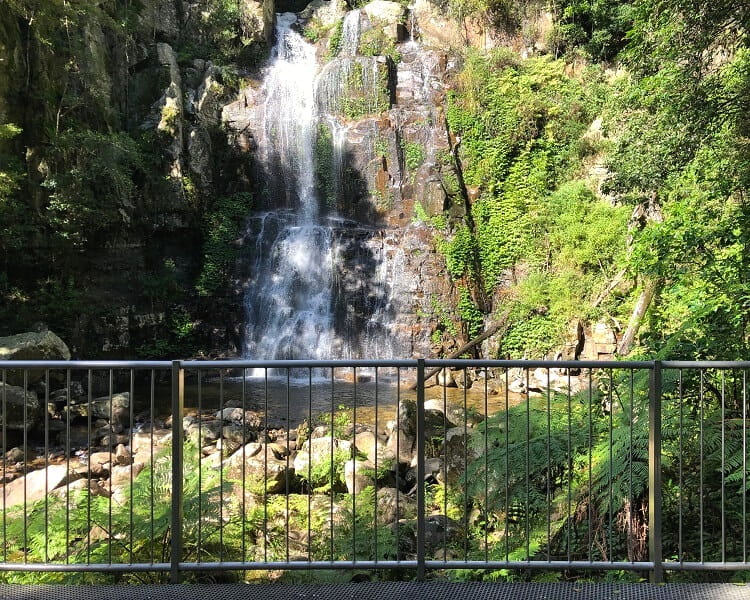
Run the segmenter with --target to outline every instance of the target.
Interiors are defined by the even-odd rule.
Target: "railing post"
[[[651,577],[651,583],[663,583],[662,530],[662,488],[661,465],[662,425],[662,368],[661,361],[656,360],[650,375],[649,404],[649,460],[648,464],[649,474],[649,558],[654,565]]]
[[[425,534],[426,530],[425,491],[425,417],[424,413],[425,395],[425,359],[417,359],[417,391],[416,412],[417,470],[417,581],[423,581],[425,576]]]
[[[182,556],[183,493],[183,446],[184,442],[183,427],[184,401],[184,371],[181,361],[177,360],[172,362],[172,490],[171,523],[171,555],[170,583],[181,583],[181,576],[179,564]]]

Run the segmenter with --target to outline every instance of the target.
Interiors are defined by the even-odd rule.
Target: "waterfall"
[[[314,80],[317,67],[314,48],[292,29],[297,15],[285,13],[277,16],[276,39],[272,61],[262,86],[263,104],[258,135],[259,156],[268,176],[276,179],[276,191],[284,198],[274,198],[276,203],[289,208],[251,218],[250,228],[256,227],[255,260],[246,295],[246,356],[259,359],[301,359],[330,358],[332,354],[332,279],[333,275],[331,230],[320,223],[319,203],[315,190],[315,171],[314,152],[317,121],[314,94]]]
[[[250,257],[245,285],[245,357],[258,360],[285,359],[386,358],[400,355],[392,340],[394,279],[402,276],[402,256],[385,247],[382,231],[339,217],[332,205],[343,198],[352,177],[358,176],[349,170],[347,159],[350,125],[341,115],[341,104],[353,98],[367,108],[379,88],[380,68],[376,58],[356,56],[359,37],[359,10],[346,15],[342,35],[342,53],[318,73],[314,46],[307,43],[293,27],[297,19],[293,13],[277,14],[276,41],[259,95],[262,100],[253,126],[260,183],[265,189],[271,209],[250,215],[245,238]],[[317,189],[322,164],[330,169],[326,191]],[[315,161],[322,142],[330,145],[328,158]]]
[[[344,19],[342,30],[341,45],[338,56],[347,57],[355,56],[359,45],[360,33],[361,29],[360,22],[360,10],[354,10],[347,13]]]

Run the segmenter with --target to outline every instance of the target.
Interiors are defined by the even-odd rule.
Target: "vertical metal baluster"
[[[197,453],[197,479],[198,489],[197,500],[198,504],[197,517],[197,527],[196,562],[202,562],[203,530],[202,526],[204,518],[203,499],[203,492],[202,485],[203,481],[202,474],[202,449],[203,439],[202,424],[203,420],[202,383],[202,370],[199,366],[196,370],[197,400],[197,416],[198,420]],[[246,468],[243,463],[243,473]]]
[[[633,424],[635,399],[634,394],[634,371],[631,367],[629,371],[630,376],[629,387],[629,442],[630,456],[628,460],[628,500],[631,510],[631,516],[635,510],[633,504],[634,500],[633,495],[633,456],[634,450],[633,446],[634,436],[634,429]],[[633,520],[632,515],[628,522],[628,533],[629,547],[632,542],[634,537],[633,526]]]
[[[130,370],[130,395],[129,418],[128,442],[131,455],[129,465],[129,535],[129,561],[133,564],[134,556],[133,550],[134,544],[134,499],[133,492],[134,474],[132,453],[133,445],[134,412],[135,396],[135,371],[132,367]]]
[[[614,383],[613,376],[613,371],[609,368],[609,388],[608,392],[609,414],[609,458],[608,497],[608,538],[609,562],[613,562],[613,542],[612,537],[613,533],[612,520],[614,507],[613,498],[613,464],[614,460],[613,451],[613,414],[614,410],[613,395],[613,387]]]
[[[468,446],[469,442],[468,431],[468,406],[467,391],[468,387],[467,383],[467,369],[466,366],[463,370],[464,385],[463,396],[464,430],[464,440],[463,444],[464,454],[463,458],[464,480],[464,488],[463,493],[464,499],[463,503],[464,507],[464,559],[468,562],[468,537],[469,533],[468,520],[468,510],[466,510],[468,491]]]
[[[357,460],[356,452],[352,452],[353,460],[352,485],[352,519],[352,552],[353,562],[357,563],[356,544],[356,532],[357,528],[356,507],[356,498],[358,490],[356,486]],[[353,429],[352,446],[356,449],[357,417],[357,367],[353,367]]]
[[[28,390],[28,369],[23,369],[23,419],[24,425],[22,437],[22,443],[24,450],[24,464],[27,460],[28,453],[27,442],[27,432],[26,423],[28,423],[28,404],[27,400]],[[27,486],[27,478],[23,477],[23,517],[24,529],[23,533],[24,563],[28,562],[28,525]],[[66,505],[66,521],[68,517],[68,508]],[[68,436],[68,448],[70,438]],[[66,547],[70,546],[66,542]],[[67,561],[67,552],[66,554],[66,563]],[[68,407],[68,415],[70,410]]]
[[[742,419],[743,423],[742,445],[743,453],[743,469],[742,484],[743,494],[742,517],[742,541],[743,539],[742,561],[748,563],[747,554],[747,499],[748,495],[747,490],[747,411],[748,404],[747,399],[747,384],[746,377],[747,371],[743,368],[743,389],[742,394],[743,404],[742,411],[743,415]]]
[[[312,487],[311,480],[312,458],[312,368],[308,367],[308,417],[307,438],[310,448],[307,477],[308,487],[308,528],[307,537],[308,562],[312,561],[312,547],[311,543],[312,537]]]
[[[701,368],[699,372],[700,377],[699,396],[699,444],[700,448],[699,457],[699,510],[700,532],[699,542],[700,558],[700,562],[704,563],[704,493],[703,486],[704,474],[703,470],[704,460],[704,372]]]
[[[290,479],[288,475],[290,464],[290,453],[287,451],[286,462],[285,487],[285,559],[287,563],[290,561],[290,525],[289,521],[290,509]],[[290,407],[291,401],[291,367],[286,367],[286,433],[287,447],[290,443],[291,419],[291,411]],[[267,484],[264,478],[264,485],[268,485]]]
[[[377,365],[375,368],[375,407],[374,424],[375,432],[375,453],[374,460],[375,466],[374,489],[375,493],[374,498],[374,553],[375,562],[378,562],[378,504],[377,500],[378,486],[378,464],[379,436],[378,421],[379,399],[378,395],[379,391],[379,373]]]
[[[91,485],[92,478],[91,463],[90,459],[92,452],[92,414],[93,392],[93,373],[91,369],[88,370],[88,384],[87,399],[88,403],[87,414],[87,450],[89,459],[87,462],[87,471],[88,485]],[[92,508],[91,497],[91,493],[89,493],[87,499],[87,564],[91,563],[91,533],[92,525],[91,512]],[[70,419],[70,414],[68,414],[67,422],[69,423]]]
[[[264,519],[263,523],[264,531],[264,537],[263,550],[264,562],[268,562],[268,493],[267,484],[264,478],[263,485],[263,501]],[[269,413],[268,400],[268,367],[264,368],[264,420],[267,426]],[[268,473],[268,444],[266,444],[264,455],[264,473]],[[288,455],[289,449],[289,440],[287,440],[287,447],[286,452]]]
[[[508,517],[510,508],[509,485],[510,470],[509,467],[509,453],[510,449],[509,436],[509,370],[506,368],[505,375],[505,487],[505,512],[504,532],[505,548],[505,560],[509,562],[509,519]]]
[[[242,464],[241,487],[242,491],[241,508],[241,559],[243,563],[247,561],[246,536],[246,465],[246,446],[248,442],[247,437],[247,422],[246,413],[247,409],[246,400],[246,393],[247,371],[244,366],[242,369],[241,398],[242,422]],[[263,439],[264,448],[267,448],[267,439]]]
[[[484,463],[484,541],[484,558],[485,562],[489,562],[489,545],[488,541],[489,529],[489,491],[488,478],[489,474],[488,463],[489,444],[488,440],[489,422],[488,393],[488,380],[489,374],[488,367],[484,367],[484,372]]]
[[[155,483],[154,444],[155,412],[155,369],[151,369],[150,390],[150,404],[149,409],[150,419],[149,454],[150,459],[149,463],[150,467],[149,471],[150,475],[150,517],[151,563],[155,563]]]
[[[172,364],[172,478],[171,482],[172,488],[171,511],[170,583],[176,584],[181,582],[180,562],[182,557],[183,543],[183,485],[184,469],[183,461],[184,439],[183,426],[184,404],[184,370],[180,361],[176,360]]]
[[[530,561],[530,484],[530,441],[531,436],[530,399],[530,371],[528,367],[525,368],[526,386],[526,423],[525,458],[525,516],[524,514],[525,529],[526,561]]]
[[[108,481],[108,534],[110,538],[110,542],[108,545],[108,563],[112,565],[112,558],[113,518],[113,502],[112,497],[113,493],[112,470],[111,466],[113,461],[112,449],[114,438],[114,430],[112,424],[113,420],[114,370],[109,368],[109,409],[108,446],[110,470],[110,475]],[[67,450],[67,459],[69,462],[70,450],[70,443]],[[66,522],[66,541],[67,539],[67,533],[68,525]]]
[[[219,433],[222,437],[222,447],[219,456],[219,476],[220,480],[219,491],[219,562],[224,562],[224,488],[223,465],[222,455],[224,451],[223,428],[224,391],[224,376],[223,371],[219,371],[219,412],[221,420],[220,424],[222,428]]]
[[[649,541],[649,556],[654,565],[651,577],[651,583],[657,584],[663,582],[663,574],[662,555],[663,551],[662,538],[662,484],[661,461],[662,431],[662,381],[661,362],[657,360],[653,364],[653,369],[650,380],[649,415],[649,521],[648,525]]]
[[[447,384],[449,376],[449,368],[445,367],[442,371],[444,375],[442,388],[443,404],[442,431],[442,438],[444,442],[443,461],[442,469],[443,473],[443,485],[444,489],[443,498],[443,514],[447,519],[448,511],[448,482],[447,465],[449,460],[447,447],[445,444],[447,428]],[[443,561],[445,561],[447,554],[447,527],[443,527],[442,535],[443,539]]]
[[[333,561],[335,556],[334,551],[334,505],[335,487],[338,482],[335,479],[334,435],[335,413],[335,367],[331,367],[331,396],[330,429],[329,433],[330,441],[330,484],[331,488],[329,514],[329,529],[330,561]],[[310,450],[310,455],[313,453]]]
[[[69,564],[70,545],[70,514],[71,500],[70,493],[71,455],[72,445],[70,435],[67,440],[66,451],[66,487],[65,491],[66,503],[66,564]],[[71,370],[66,368],[66,400],[68,408],[68,414],[70,415],[72,405],[71,398]],[[110,483],[112,479],[112,466],[111,443],[110,446]],[[109,533],[110,539],[113,537],[112,532],[112,527],[110,522]],[[110,408],[110,428],[111,430],[112,412]],[[110,553],[110,563],[112,562],[111,557],[111,550]],[[111,549],[111,542],[109,546]]]
[[[425,499],[425,441],[424,437],[425,419],[424,411],[425,393],[425,359],[417,359],[417,396],[416,405],[417,413],[416,417],[417,457],[417,581],[424,581],[425,575],[426,518]]]
[[[567,510],[566,514],[567,554],[567,559],[569,563],[572,559],[571,533],[572,489],[573,469],[572,446],[572,405],[571,382],[571,370],[568,368],[567,377],[567,451],[566,457],[567,463]]]
[[[7,499],[3,489],[2,499],[3,507],[2,517],[3,531],[3,562],[7,562],[7,546],[8,542],[7,537]],[[2,418],[2,428],[3,474],[3,482],[7,482],[7,461],[5,458],[8,450],[6,445],[7,435],[7,419]],[[7,373],[6,369],[2,369],[2,414],[7,415]]]
[[[592,413],[593,403],[593,370],[589,367],[588,374],[588,441],[588,463],[587,467],[588,481],[588,492],[587,515],[588,525],[587,534],[588,557],[589,563],[593,561],[593,500],[593,471],[592,467],[593,459],[593,417]]]
[[[50,384],[49,369],[45,369],[45,392],[44,427],[44,464],[45,472],[48,472],[49,462],[49,411],[50,395],[49,397]],[[44,562],[49,562],[49,491],[48,480],[45,476],[44,519],[44,536],[45,542],[44,555],[45,557]],[[3,463],[7,461],[3,452]],[[4,478],[3,485],[6,485]],[[1,414],[5,415],[5,411]]]
[[[400,483],[400,434],[399,430],[400,400],[401,376],[401,368],[397,366],[396,397],[396,449],[395,472],[396,500],[396,519],[395,523],[396,533],[396,560],[400,562],[401,558],[400,549],[400,522],[401,518],[400,497],[401,492]]]
[[[547,378],[546,410],[547,414],[547,442],[546,447],[547,457],[546,501],[547,515],[547,562],[551,561],[551,503],[552,499],[551,480],[552,475],[551,458],[551,391],[550,370],[548,366],[546,370]]]
[[[721,512],[721,562],[726,562],[726,524],[725,501],[725,471],[726,467],[725,462],[725,439],[726,435],[725,426],[725,371],[720,371],[721,381],[721,465],[721,500],[720,504]]]
[[[679,369],[678,374],[678,390],[679,412],[678,445],[678,547],[678,559],[681,564],[684,560],[683,547],[683,464],[684,416],[683,376],[683,369]]]

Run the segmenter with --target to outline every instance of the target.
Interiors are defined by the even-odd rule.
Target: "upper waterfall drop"
[[[317,66],[314,47],[306,42],[292,27],[298,19],[294,13],[277,14],[276,39],[271,61],[261,90],[264,100],[257,130],[258,156],[278,209],[251,219],[250,228],[255,227],[255,257],[245,300],[247,322],[246,331],[246,356],[259,359],[331,358],[333,321],[332,300],[333,276],[331,230],[320,223],[319,199],[316,194],[314,153],[317,118],[314,95],[314,82]]]

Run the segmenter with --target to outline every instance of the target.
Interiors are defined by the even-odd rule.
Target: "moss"
[[[356,61],[352,63],[345,82],[345,92],[341,101],[341,113],[349,119],[355,120],[370,114],[379,114],[386,111],[390,108],[390,96],[388,86],[388,66],[375,63],[375,73],[365,71],[365,66],[362,62]]]
[[[316,184],[321,195],[325,200],[326,205],[332,208],[336,208],[337,198],[336,184],[334,174],[333,140],[331,131],[327,124],[321,123],[318,129],[315,142],[315,162],[314,166],[316,179]]]

